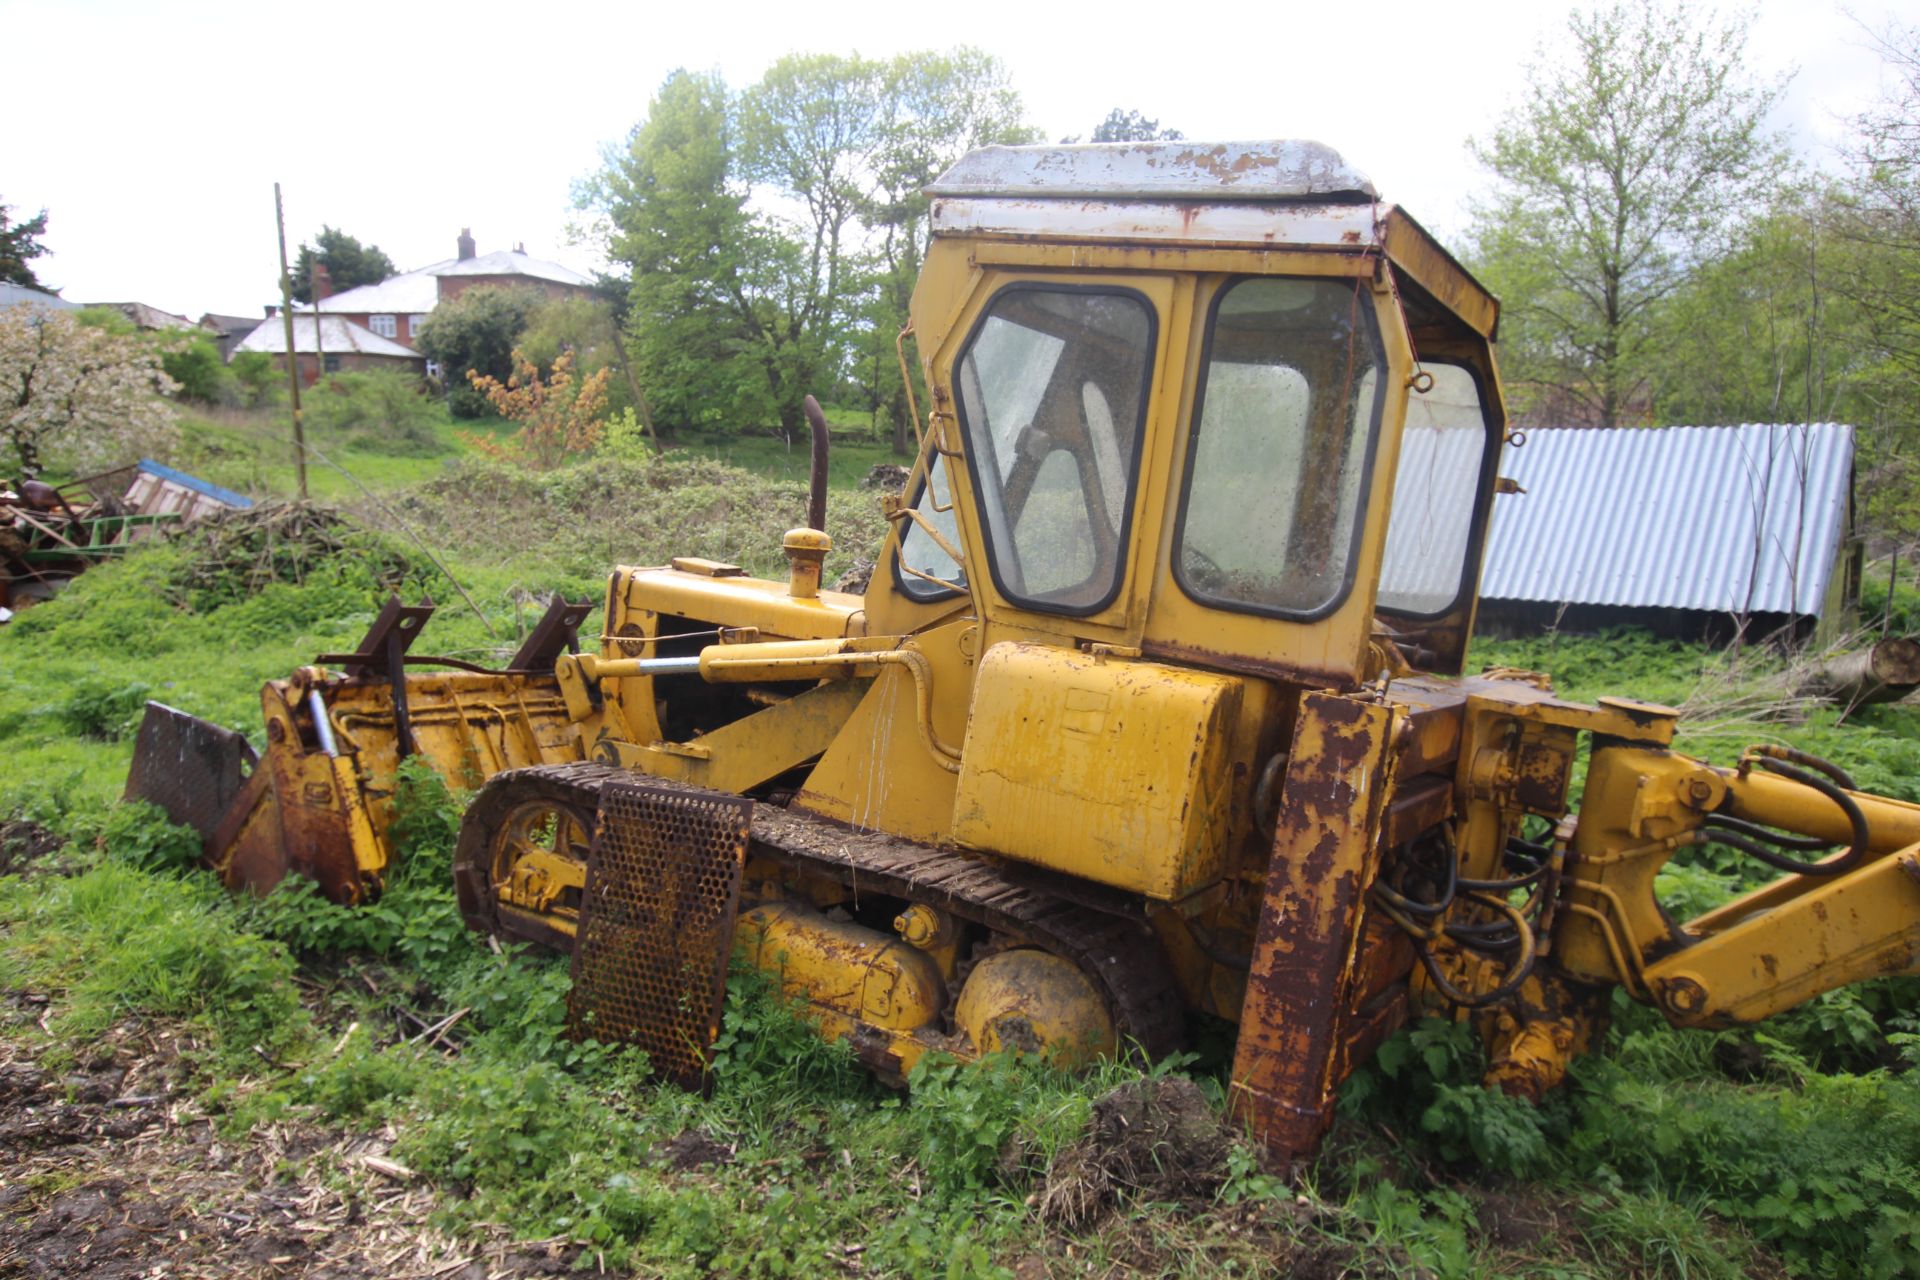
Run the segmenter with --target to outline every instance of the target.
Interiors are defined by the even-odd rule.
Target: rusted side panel
[[[1329,693],[1304,696],[1293,742],[1242,1015],[1230,1092],[1231,1111],[1262,1142],[1284,1159],[1310,1152],[1329,1123],[1347,1018],[1354,996],[1356,963],[1367,889],[1377,868],[1376,835],[1392,784],[1393,740],[1401,716],[1397,709]]]

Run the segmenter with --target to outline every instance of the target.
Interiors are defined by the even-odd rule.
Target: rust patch
[[[1380,807],[1373,800],[1389,782],[1389,735],[1396,718],[1390,708],[1325,693],[1304,696],[1295,730],[1243,1007],[1231,1088],[1231,1106],[1258,1138],[1284,1159],[1309,1154],[1330,1121],[1333,1090],[1346,1063],[1344,1028],[1354,1002],[1359,935]],[[1371,1027],[1357,1031],[1363,1042],[1375,1032]]]

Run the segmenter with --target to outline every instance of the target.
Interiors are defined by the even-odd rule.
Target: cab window
[[[958,365],[956,397],[995,584],[1008,599],[1053,612],[1083,614],[1103,609],[1117,594],[1123,572],[1146,408],[1156,320],[1144,297],[1130,291],[1015,284],[998,293],[970,337]]]
[[[1190,597],[1234,610],[1307,618],[1331,612],[1348,594],[1358,542],[1359,511],[1382,399],[1384,364],[1369,297],[1358,280],[1254,278],[1234,282],[1215,296],[1174,544],[1174,576]]]
[[[955,589],[967,586],[964,570],[917,519],[907,519],[898,555],[900,588],[910,597],[920,600],[930,600],[952,595]],[[959,547],[960,540],[944,463],[936,456],[914,500],[914,508],[919,517],[931,525],[950,546]]]
[[[1421,368],[1433,378],[1426,391],[1412,390],[1408,399],[1377,603],[1381,610],[1418,617],[1436,617],[1450,612],[1462,594],[1483,478],[1488,471],[1489,451],[1499,445],[1485,412],[1477,379],[1465,366],[1426,362]]]

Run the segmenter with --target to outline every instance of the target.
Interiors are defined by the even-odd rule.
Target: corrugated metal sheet
[[[1830,424],[1597,430],[1547,429],[1528,431],[1523,447],[1506,450],[1500,470],[1528,492],[1497,496],[1480,586],[1482,599],[1818,616],[1842,540],[1848,533],[1854,429]]]
[[[46,311],[80,310],[81,305],[47,292],[26,286],[0,281],[0,308],[27,305]]]

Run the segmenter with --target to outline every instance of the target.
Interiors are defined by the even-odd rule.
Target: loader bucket
[[[210,839],[256,765],[258,757],[244,735],[151,700],[147,703],[122,799],[148,801],[165,811],[172,822],[198,830],[204,841]]]

